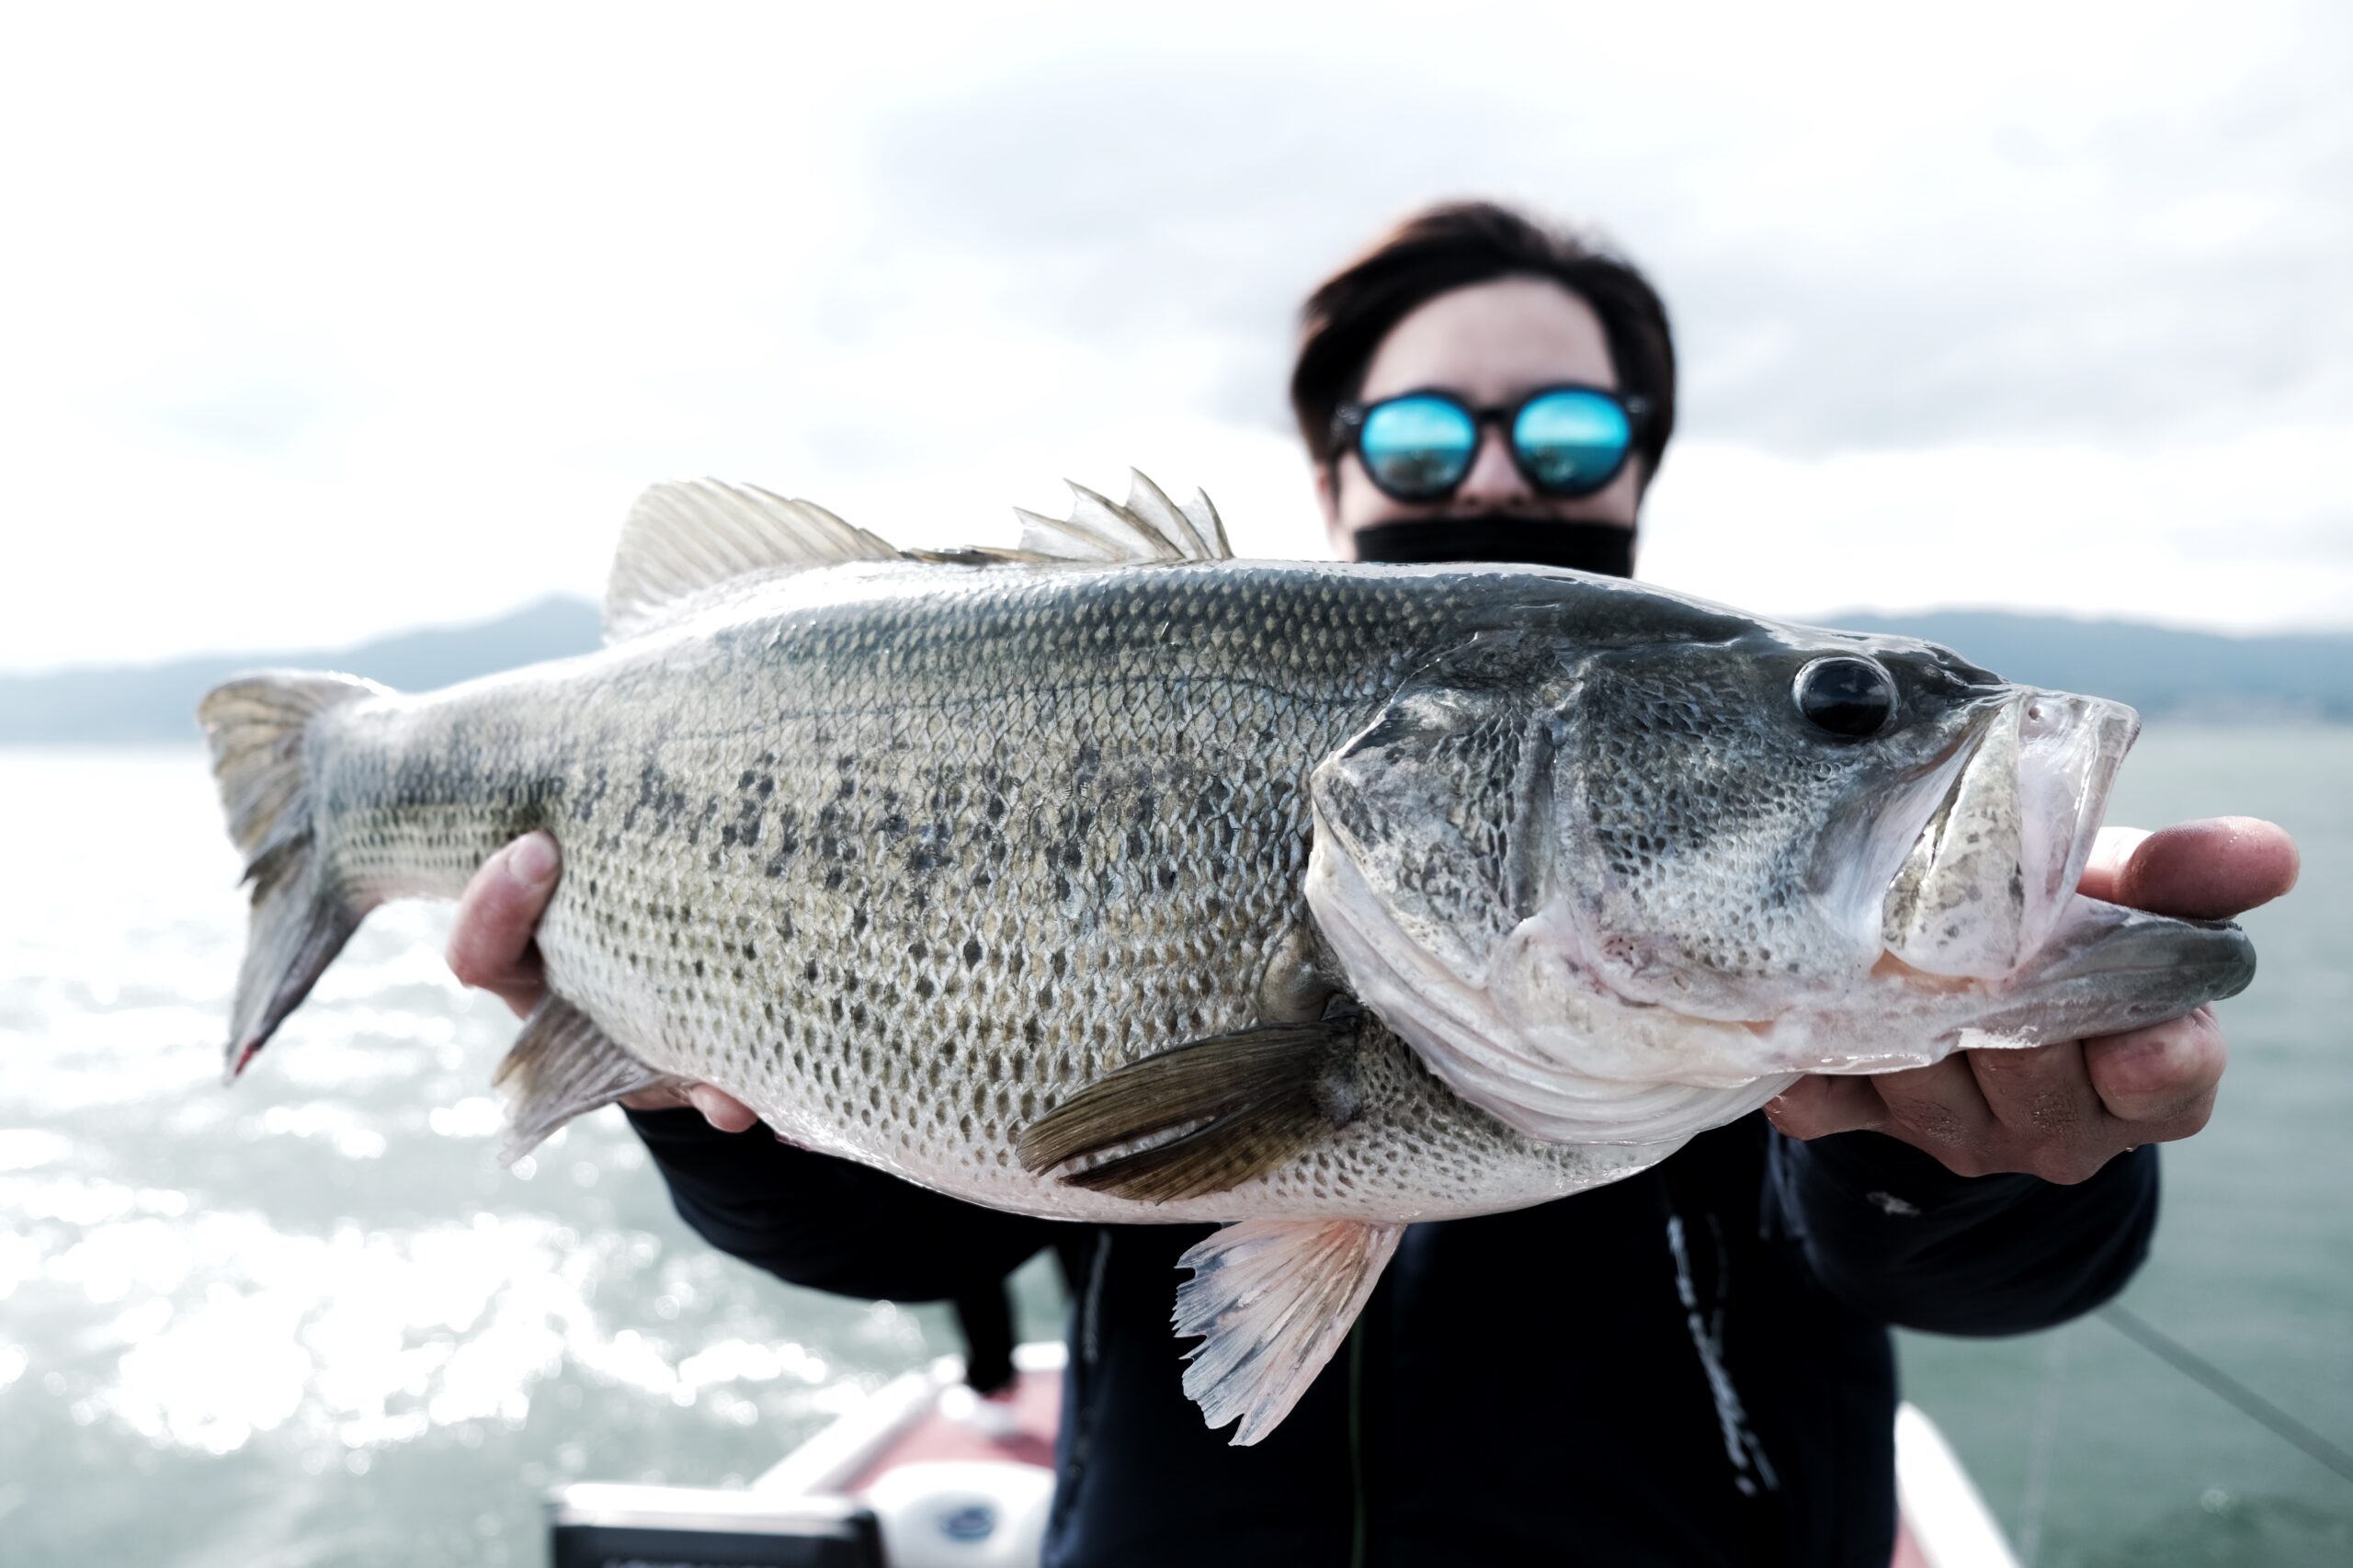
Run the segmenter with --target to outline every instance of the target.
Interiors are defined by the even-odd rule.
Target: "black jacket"
[[[1755,1117],[1700,1136],[1660,1168],[1520,1213],[1411,1226],[1348,1343],[1277,1431],[1250,1449],[1208,1430],[1179,1387],[1183,1346],[1168,1326],[1179,1257],[1204,1226],[1096,1227],[1074,1316],[1048,1563],[1305,1568],[1435,1563],[1754,1564],[1885,1568],[1893,1545],[1894,1368],[1887,1324],[1971,1335],[2021,1332],[2067,1320],[2118,1291],[2144,1256],[2156,1211],[2156,1153],[2145,1146],[2071,1188],[2024,1176],[1960,1177],[1904,1145],[1868,1132],[1794,1143]],[[996,1279],[1073,1227],[978,1209],[844,1161],[710,1128],[690,1111],[632,1114],[688,1222],[716,1245],[796,1283],[862,1297],[943,1300]]]

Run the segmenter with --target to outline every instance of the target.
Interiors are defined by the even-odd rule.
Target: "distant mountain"
[[[2122,700],[2144,716],[2243,722],[2298,719],[2353,722],[2353,632],[2238,636],[2172,630],[2125,621],[2080,619],[1990,610],[1938,610],[1891,616],[1854,610],[1823,618],[1819,624],[1852,631],[1902,633],[1947,645],[1972,662],[2016,681]]]
[[[151,743],[198,740],[195,706],[209,687],[235,674],[269,667],[333,670],[362,675],[400,689],[425,690],[523,665],[591,651],[601,642],[599,610],[585,599],[556,596],[484,623],[403,633],[339,650],[204,655],[151,665],[77,669],[34,676],[0,676],[0,744]]]
[[[2313,719],[2353,723],[2353,632],[2245,637],[2174,631],[2129,622],[2083,620],[1995,611],[1948,610],[1891,616],[1854,610],[1821,619],[1822,625],[1926,637],[2014,680],[2123,699],[2148,716],[2241,720]],[[262,667],[334,669],[363,675],[401,689],[422,690],[538,661],[587,652],[599,642],[598,611],[585,599],[554,597],[485,624],[414,631],[340,650],[204,656],[144,666],[84,669],[26,676],[0,676],[0,744],[164,743],[197,738],[194,707],[206,688],[233,674]]]

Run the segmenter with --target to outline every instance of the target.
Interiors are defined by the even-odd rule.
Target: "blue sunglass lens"
[[[1536,483],[1549,493],[1566,495],[1587,494],[1604,487],[1622,464],[1631,442],[1631,430],[1624,409],[1610,398],[1587,391],[1567,390],[1548,393],[1526,404],[1514,426],[1513,440],[1520,459]]]
[[[1366,413],[1358,449],[1368,472],[1383,491],[1399,497],[1436,496],[1457,485],[1468,471],[1476,453],[1479,433],[1475,421],[1461,406],[1441,398],[1412,395],[1380,403]]]

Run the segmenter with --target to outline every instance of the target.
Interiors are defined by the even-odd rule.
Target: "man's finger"
[[[545,991],[539,962],[532,947],[534,929],[553,891],[560,869],[560,857],[552,837],[537,832],[514,842],[492,856],[476,873],[462,894],[446,956],[450,969],[462,984],[494,991],[519,1015],[528,1014]]]
[[[687,1085],[673,1080],[662,1082],[652,1087],[620,1096],[618,1103],[629,1109],[646,1111],[693,1108],[686,1091]]]
[[[1887,1108],[1889,1120],[1882,1130],[1928,1153],[1961,1175],[1980,1175],[1997,1167],[1985,1156],[2002,1142],[2002,1130],[1965,1060],[1957,1054],[1927,1067],[1874,1074],[1873,1085]]]
[[[2292,838],[2276,824],[2255,818],[2227,817],[2185,823],[2151,834],[2127,828],[2102,828],[2080,887],[2090,897],[2177,917],[2227,919],[2285,894],[2298,880],[2299,856]]]
[[[631,1109],[648,1111],[675,1108],[691,1108],[700,1113],[712,1127],[725,1132],[742,1132],[759,1123],[757,1115],[749,1107],[712,1085],[670,1081],[621,1097],[619,1103]],[[779,1135],[781,1142],[792,1142]]]
[[[2102,826],[2097,831],[2094,846],[2079,884],[2079,891],[2087,896],[2111,903],[2119,902],[2118,886],[2123,867],[2143,844],[2153,835],[2150,830],[2110,824]]]
[[[1886,1121],[1886,1108],[1867,1077],[1844,1075],[1810,1075],[1800,1080],[1763,1108],[1766,1115],[1777,1130],[1792,1138],[1806,1140],[1844,1131],[1876,1130]]]
[[[2227,1063],[2227,1043],[2210,1008],[2201,1007],[2186,1017],[2168,1023],[2083,1042],[2084,1062],[2094,1087],[2111,1114],[2133,1126],[2143,1142],[2187,1136],[2203,1125]]]
[[[2029,1048],[1984,1048],[1961,1053],[2007,1140],[2001,1160],[2051,1181],[2068,1185],[2087,1179],[2127,1142],[2093,1085],[2079,1041]]]
[[[758,1123],[757,1115],[751,1108],[723,1091],[707,1084],[694,1084],[686,1088],[686,1097],[713,1128],[725,1132],[743,1132]]]
[[[2089,1077],[2079,1042],[2066,1042],[2029,1048],[1987,1048],[1961,1052],[1991,1112],[2006,1127],[2017,1132],[2050,1137],[2072,1137],[2105,1119],[2106,1110]]]

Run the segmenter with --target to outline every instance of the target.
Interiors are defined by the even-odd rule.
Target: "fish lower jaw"
[[[1869,975],[1872,984],[1914,1001],[1974,997],[1992,1006],[2012,994],[2028,991],[2038,983],[2069,976],[2083,959],[2080,933],[2103,924],[2100,911],[2110,907],[2079,893],[2069,899],[2040,946],[1997,976],[1942,973],[1919,967],[1892,949],[1883,949]],[[2103,963],[2101,972],[2111,977],[2164,972],[2179,961],[2169,956],[2153,956],[2139,963]],[[2180,926],[2215,931],[2236,930],[2226,922],[2169,921]]]
[[[1944,975],[1918,969],[1895,952],[1883,952],[1849,1005],[1832,1010],[1796,1010],[1759,1032],[1760,1047],[1779,1064],[1806,1072],[1848,1074],[1891,1071],[1932,1064],[1957,1050],[2024,1047],[2118,1033],[2167,1021],[2243,990],[2254,975],[2254,952],[2244,932],[2232,923],[2180,920],[2131,910],[2077,894],[2072,896],[2049,937],[2027,960],[1995,979]]]

